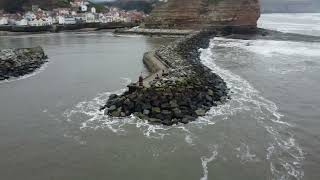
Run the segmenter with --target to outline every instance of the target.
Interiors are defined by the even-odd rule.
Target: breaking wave
[[[247,111],[254,116],[252,116],[253,121],[250,123],[254,123],[255,120],[259,127],[263,127],[268,134],[269,138],[265,138],[268,142],[266,153],[265,159],[270,162],[270,170],[274,179],[289,179],[293,178],[298,179],[302,179],[304,175],[301,165],[304,158],[304,154],[302,150],[296,142],[293,135],[289,130],[292,125],[286,122],[281,119],[283,115],[278,112],[278,108],[275,103],[263,97],[258,90],[255,89],[250,83],[239,76],[225,69],[220,68],[215,62],[216,58],[214,52],[217,45],[216,41],[212,40],[209,48],[202,51],[201,58],[203,63],[210,68],[216,73],[220,75],[226,82],[232,93],[232,100],[226,104],[223,105],[218,108],[214,108],[209,112],[209,116],[223,115],[226,117],[234,116],[242,111]],[[242,141],[240,147],[235,149],[239,152],[238,156],[241,162],[254,161],[258,160],[257,156],[249,151],[249,145],[243,144]],[[229,46],[240,46],[236,41],[234,44],[230,43]],[[290,157],[285,160],[280,157],[286,155]],[[273,165],[276,162],[279,166],[275,169]]]
[[[284,14],[286,13],[274,13],[270,14],[262,14],[260,19],[258,22],[258,26],[262,28],[271,29],[283,32],[292,33],[306,34],[307,35],[320,36],[320,28],[319,24],[320,18],[320,14],[318,13],[299,13],[299,15],[292,13]]]

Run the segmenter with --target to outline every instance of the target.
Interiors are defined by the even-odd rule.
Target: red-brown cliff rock
[[[207,27],[222,26],[241,26],[256,27],[258,18],[260,17],[260,7],[259,0],[168,0],[168,2],[159,4],[152,12],[150,16],[146,21],[146,28],[164,28],[187,29],[199,29]]]

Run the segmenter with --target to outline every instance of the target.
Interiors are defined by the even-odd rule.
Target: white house
[[[53,17],[52,20],[52,24],[58,24],[59,22],[58,23],[58,18],[57,17]]]
[[[61,25],[65,24],[65,20],[64,16],[59,16],[57,17],[58,21],[58,24],[62,24]]]
[[[44,20],[46,25],[52,25],[53,23],[54,22],[52,17],[50,15],[48,18],[47,16]]]
[[[107,17],[105,15],[101,13],[100,13],[98,18],[100,23],[107,23],[108,21]]]
[[[71,15],[74,16],[78,15],[77,14],[77,12],[75,11],[71,11]]]
[[[81,14],[76,15],[78,16],[74,16],[77,23],[81,23],[85,22],[86,18],[85,15]]]
[[[69,15],[70,13],[69,9],[65,8],[59,8],[55,9],[52,11],[59,15]]]
[[[28,21],[28,25],[31,26],[44,26],[45,24],[45,22],[41,19],[35,19],[31,21]]]
[[[15,25],[20,26],[27,26],[28,25],[28,21],[25,19],[20,19],[22,20],[17,20],[15,21]]]
[[[87,5],[84,5],[84,4],[80,6],[80,10],[83,12],[87,12],[88,10],[88,9]]]
[[[5,25],[9,24],[8,19],[7,17],[0,17],[0,25]]]
[[[95,14],[96,12],[96,8],[94,7],[91,8],[91,13]]]
[[[65,17],[64,18],[64,22],[65,20],[64,24],[76,24],[76,20],[75,17],[71,16],[67,16]]]
[[[85,19],[86,21],[86,23],[91,23],[95,22],[95,15],[91,13],[86,13]]]

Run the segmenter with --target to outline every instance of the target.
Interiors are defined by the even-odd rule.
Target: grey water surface
[[[0,179],[18,180],[22,179],[33,180],[53,179],[62,180],[113,179],[166,180],[196,180],[217,179],[221,180],[296,179],[316,180],[320,178],[320,116],[319,112],[320,106],[320,55],[319,51],[320,43],[270,40],[239,40],[220,38],[213,39],[208,49],[201,50],[202,62],[226,80],[231,92],[232,100],[223,105],[213,108],[206,116],[191,124],[170,127],[151,125],[133,116],[122,119],[113,119],[103,115],[98,109],[108,98],[111,93],[122,93],[129,81],[135,81],[142,71],[146,73],[141,60],[144,52],[171,41],[172,39],[137,36],[117,36],[104,32],[76,33],[69,33],[8,36],[0,37],[0,48],[42,45],[50,58],[46,66],[29,76],[0,83]],[[313,35],[320,34],[319,25],[314,23],[317,14],[304,14],[305,20],[300,27],[302,21],[285,14],[262,15],[259,25],[263,27],[284,31],[283,23],[289,19],[296,25],[293,33],[310,34],[310,28],[305,30],[306,24],[314,28]],[[291,32],[289,28],[285,31]]]

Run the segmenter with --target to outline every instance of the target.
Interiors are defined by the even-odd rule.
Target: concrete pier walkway
[[[149,51],[151,52],[147,52],[144,54],[143,61],[147,68],[151,74],[148,77],[144,78],[144,86],[146,87],[150,87],[150,82],[151,82],[158,77],[161,78],[162,78],[163,74],[163,72],[167,72],[168,68],[168,65],[161,61],[159,57],[158,58],[154,51]]]

